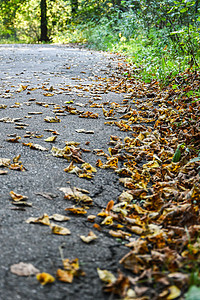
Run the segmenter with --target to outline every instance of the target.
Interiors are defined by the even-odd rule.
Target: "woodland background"
[[[141,78],[147,82],[155,79],[164,84],[179,73],[187,69],[195,69],[199,66],[200,48],[200,7],[199,0],[179,0],[175,1],[171,0],[157,1],[146,0],[138,1],[129,0],[125,1],[117,0],[31,0],[27,1],[21,0],[0,0],[0,39],[1,43],[9,42],[20,43],[37,43],[42,42],[65,43],[80,43],[98,50],[107,50],[120,53],[127,55],[135,66],[135,76]]]

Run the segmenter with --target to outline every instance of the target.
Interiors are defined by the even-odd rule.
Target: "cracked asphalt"
[[[93,199],[94,205],[88,210],[88,214],[96,215],[104,208],[110,200],[116,201],[123,189],[119,183],[118,178],[112,170],[98,169],[94,177],[89,180],[64,172],[69,163],[66,159],[53,157],[50,152],[52,144],[44,141],[54,131],[58,132],[57,138],[53,146],[63,149],[66,141],[74,141],[79,142],[81,148],[90,150],[92,152],[83,152],[82,159],[94,166],[98,158],[95,154],[94,149],[101,149],[108,153],[110,135],[126,136],[128,134],[110,126],[106,126],[101,107],[89,108],[90,103],[104,104],[113,102],[122,103],[125,94],[102,91],[101,87],[106,84],[105,78],[111,77],[116,71],[119,58],[115,55],[81,49],[55,45],[0,45],[0,108],[0,158],[12,159],[19,155],[25,171],[17,171],[6,168],[7,174],[0,176],[0,299],[14,300],[21,299],[41,300],[46,299],[58,300],[85,299],[112,299],[102,291],[102,284],[97,273],[97,268],[110,270],[115,274],[120,266],[118,262],[122,256],[128,252],[126,247],[119,241],[109,235],[106,227],[102,227],[102,231],[98,231],[93,228],[93,223],[87,222],[87,216],[71,215],[65,212],[65,208],[74,205],[73,201],[66,200],[59,188],[71,186],[86,189],[90,192],[89,196]],[[74,279],[73,283],[69,284],[58,281],[44,286],[40,285],[35,276],[21,277],[10,272],[10,266],[22,261],[31,263],[42,272],[47,272],[54,276],[57,269],[62,267],[61,248],[64,258],[74,259],[78,258],[82,269],[86,275]],[[51,215],[56,213],[69,215],[71,219],[65,223],[58,224],[71,230],[71,235],[65,236],[52,234],[48,226],[44,226],[37,224],[28,224],[24,221],[30,217],[39,217],[45,213]],[[70,114],[64,110],[67,105],[74,107],[81,111],[91,111],[99,114],[99,119],[81,118],[77,115]],[[10,191],[26,196],[33,206],[27,207],[13,205],[10,196]],[[91,229],[99,238],[90,244],[86,244],[81,241],[80,235],[87,235]],[[46,147],[48,151],[33,150],[22,144],[31,142]],[[43,120],[48,116],[60,118],[60,123],[48,123]],[[7,142],[7,139],[19,137],[18,143]],[[78,128],[95,133],[86,134],[77,132]],[[44,193],[48,193],[50,198],[44,197]]]

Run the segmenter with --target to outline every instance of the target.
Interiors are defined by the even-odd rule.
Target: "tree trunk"
[[[77,14],[78,10],[78,0],[71,0],[71,12],[72,16],[75,16]]]
[[[47,32],[47,5],[46,0],[42,0],[40,1],[41,17],[41,27],[40,25],[41,31],[41,35],[40,39],[41,41],[45,41],[45,42],[49,41],[48,35]]]

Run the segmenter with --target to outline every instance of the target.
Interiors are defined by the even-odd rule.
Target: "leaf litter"
[[[92,227],[100,231],[102,227],[108,228],[110,236],[123,242],[127,248],[127,254],[119,260],[122,267],[130,271],[129,275],[124,274],[119,270],[117,277],[108,270],[96,270],[100,278],[105,284],[104,290],[125,299],[179,299],[189,287],[189,273],[194,272],[194,268],[198,262],[200,250],[199,242],[200,218],[199,212],[200,190],[200,151],[199,100],[194,93],[189,95],[188,91],[196,91],[199,86],[199,72],[194,73],[186,72],[175,78],[168,86],[161,88],[158,82],[154,81],[150,83],[138,82],[134,78],[123,75],[126,71],[134,73],[133,69],[125,63],[119,63],[117,70],[110,78],[98,78],[100,85],[96,84],[92,88],[79,85],[77,89],[91,91],[92,99],[90,103],[91,108],[100,108],[102,112],[80,111],[71,105],[72,101],[67,102],[63,108],[56,106],[54,110],[61,114],[65,111],[80,118],[105,119],[104,126],[113,126],[116,130],[116,135],[110,137],[107,153],[102,149],[94,149],[93,153],[102,158],[96,160],[96,168],[82,159],[82,150],[77,143],[66,142],[65,148],[52,147],[51,152],[53,156],[66,159],[70,163],[63,171],[73,173],[82,178],[92,179],[99,169],[111,171],[119,176],[119,184],[124,186],[124,190],[118,198],[105,203],[105,208],[96,215],[88,215],[88,222],[97,222]],[[84,215],[94,202],[86,193],[76,188],[67,187],[59,189],[65,194],[64,199],[75,201],[75,205],[64,210],[70,213]],[[49,216],[45,214],[38,218],[29,218],[26,223],[37,223],[49,226],[53,233],[64,235],[70,234],[69,229],[50,223],[51,219],[59,222],[69,220],[69,217],[56,214]],[[79,272],[78,258],[73,261],[63,260],[63,269],[57,270],[57,278],[62,281],[70,283]],[[8,158],[0,158],[1,175],[6,173],[5,169],[26,171],[18,157],[12,161]],[[111,93],[125,94],[122,103],[108,102],[101,104],[92,103],[103,99],[98,94]],[[0,122],[14,123],[16,129],[23,129],[30,124],[21,123],[21,118],[15,119],[6,116]],[[47,273],[39,273],[36,278],[43,284],[52,283],[56,279]],[[11,191],[10,195],[15,203],[26,202],[26,197]],[[22,144],[36,150],[48,151],[50,150],[38,144],[21,142]],[[97,237],[91,230],[87,236],[80,235],[85,242],[90,242]],[[43,119],[48,123],[61,123],[61,118],[48,116]],[[55,142],[58,133],[55,129],[49,130],[54,135],[45,139],[46,142]],[[6,140],[18,144],[22,137],[16,135]],[[76,129],[77,133],[94,134],[93,130]],[[50,97],[54,96],[53,90],[47,89],[43,96]],[[26,90],[28,86],[21,85],[18,92]],[[51,104],[37,103],[47,109]],[[42,112],[32,112],[28,114],[36,115]],[[7,109],[6,105],[1,105],[0,109]],[[120,132],[128,135],[122,138]],[[20,107],[21,103],[16,103],[16,108]],[[178,88],[172,88],[175,82]],[[76,166],[77,162],[81,167]]]

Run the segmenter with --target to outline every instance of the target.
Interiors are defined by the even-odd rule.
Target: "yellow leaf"
[[[26,220],[26,223],[38,223],[49,226],[50,225],[49,216],[46,214],[42,215],[42,216],[37,218],[31,217]]]
[[[86,214],[87,212],[87,211],[80,207],[70,207],[72,208],[67,208],[64,210],[69,211],[75,214]]]
[[[50,97],[54,96],[54,93],[43,93],[44,96]]]
[[[72,233],[69,231],[70,230],[64,227],[53,224],[51,224],[52,233],[54,234],[63,235],[69,235]]]
[[[70,141],[65,141],[66,146],[75,146],[76,147],[80,145],[80,142]]]
[[[133,226],[130,228],[131,232],[132,232],[138,235],[141,235],[143,233],[143,229],[141,227],[137,226]]]
[[[97,271],[100,279],[105,282],[108,283],[114,283],[116,281],[116,277],[110,272],[106,270],[102,270],[98,268],[97,267]]]
[[[98,216],[105,217],[106,217],[110,214],[106,213],[108,212],[102,211],[99,213],[98,212]]]
[[[53,136],[49,137],[46,139],[44,140],[47,142],[54,142],[56,140],[57,136]]]
[[[97,172],[96,168],[95,168],[91,165],[88,163],[84,163],[84,165],[83,163],[81,167],[85,170],[90,173],[95,172],[96,173]]]
[[[159,166],[158,162],[156,161],[151,161],[143,165],[143,168],[146,169],[152,169],[160,167]]]
[[[51,275],[47,273],[43,272],[44,273],[40,273],[36,275],[37,280],[43,285],[50,283],[53,283],[55,280],[55,278]]]
[[[102,165],[104,166],[100,167],[106,169],[108,168],[117,169],[118,167],[118,158],[117,157],[114,157],[110,158],[108,162]]]
[[[61,121],[57,116],[53,117],[46,116],[48,117],[44,118],[45,121],[51,123],[57,123]]]
[[[113,220],[112,216],[107,216],[101,224],[106,225],[112,225],[113,224]]]
[[[169,289],[170,293],[167,298],[167,300],[171,300],[175,299],[181,295],[181,291],[180,290],[177,286],[173,285],[174,286],[170,286]]]
[[[66,259],[63,260],[63,265],[65,270],[69,271],[74,275],[76,274],[79,269],[79,262],[78,258],[76,258],[72,260]]]
[[[80,173],[77,175],[81,178],[83,178],[92,179],[94,177],[91,173]]]

